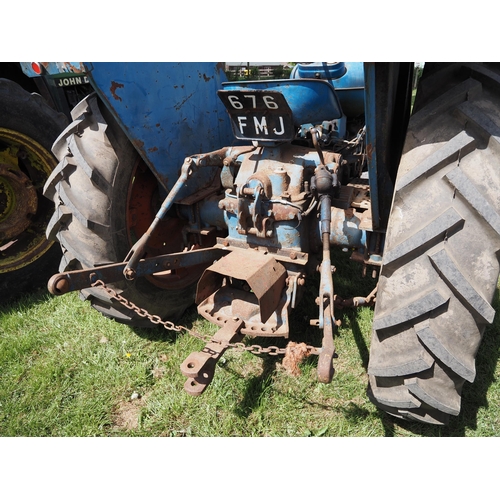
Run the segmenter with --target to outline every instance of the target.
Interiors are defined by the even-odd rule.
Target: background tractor
[[[51,151],[52,144],[70,121],[70,111],[91,89],[84,75],[73,73],[70,65],[51,63],[49,72],[49,63],[25,63],[1,62],[0,67],[0,301],[11,300],[21,293],[45,285],[49,277],[56,271],[61,254],[59,246],[45,237],[47,225],[53,212],[53,204],[42,195],[44,185],[57,162]]]
[[[241,344],[244,337],[301,337],[294,329],[293,312],[305,293],[308,280],[317,275],[317,318],[310,321],[323,333],[321,347],[290,342],[283,352],[286,360],[299,351],[318,355],[318,381],[328,384],[334,375],[336,306],[375,304],[369,367],[369,397],[378,407],[400,418],[442,424],[459,413],[462,385],[475,379],[475,358],[485,325],[492,322],[495,312],[491,305],[499,276],[500,209],[498,65],[461,63],[425,65],[412,110],[413,63],[298,63],[287,80],[227,81],[223,66],[215,63],[85,63],[76,70],[87,75],[94,91],[71,110],[72,123],[60,134],[51,149],[60,162],[45,183],[44,193],[56,208],[47,226],[48,239],[60,241],[63,254],[58,274],[50,278],[49,289],[56,294],[77,290],[101,313],[120,322],[140,326],[159,324],[171,329],[187,307],[196,302],[199,314],[221,328],[200,352],[192,353],[181,366],[188,393],[201,395],[215,375],[215,364],[227,347]],[[332,246],[344,247],[363,269],[379,276],[377,289],[367,296],[344,302],[334,292],[335,263],[329,254]]]

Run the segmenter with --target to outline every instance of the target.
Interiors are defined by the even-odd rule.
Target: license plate
[[[284,96],[280,92],[274,91],[248,89],[239,91],[225,90],[219,90],[218,94],[229,113],[234,134],[237,139],[264,141],[292,141],[296,135],[291,110]]]

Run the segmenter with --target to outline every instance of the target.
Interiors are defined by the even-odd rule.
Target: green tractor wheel
[[[53,211],[53,204],[42,196],[43,185],[57,164],[50,150],[52,144],[64,127],[66,120],[65,116],[51,109],[39,95],[26,92],[18,85],[10,80],[0,79],[0,301],[7,301],[46,283],[51,274],[57,271],[57,262],[60,251],[58,246],[46,240],[45,231]]]

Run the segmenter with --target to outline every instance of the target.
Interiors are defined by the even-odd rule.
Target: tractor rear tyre
[[[59,137],[52,150],[60,162],[45,185],[45,195],[55,202],[55,212],[48,226],[47,238],[59,240],[63,250],[59,272],[99,266],[123,261],[135,241],[146,231],[162,201],[158,193],[158,183],[120,127],[104,105],[95,94],[91,94],[72,110],[73,121]],[[109,286],[133,304],[165,319],[177,320],[193,301],[198,274],[179,270],[132,281],[124,280]],[[102,289],[90,288],[81,291],[81,298],[90,301],[93,307],[107,317],[131,326],[152,327],[152,323],[111,298]],[[174,215],[165,219],[160,235],[152,238],[152,246],[146,256],[183,251],[182,227],[184,222]]]
[[[475,359],[486,325],[493,322],[495,311],[491,305],[497,286],[499,273],[500,219],[500,66],[459,63],[434,65],[425,70],[420,82],[398,173],[386,241],[374,317],[369,366],[369,397],[376,405],[390,414],[406,419],[444,425],[461,411],[461,392],[465,381],[473,382],[476,374]]]
[[[15,82],[5,79],[0,79],[0,302],[6,302],[46,284],[50,276],[57,271],[57,264],[61,255],[59,246],[47,241],[45,235],[47,225],[53,211],[53,206],[42,194],[44,184],[55,167],[57,162],[50,151],[51,145],[67,124],[67,118],[50,107],[40,95],[27,92]]]

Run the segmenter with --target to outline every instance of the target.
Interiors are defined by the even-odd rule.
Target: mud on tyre
[[[465,381],[473,382],[476,374],[475,358],[486,325],[492,323],[495,311],[491,305],[496,289],[499,272],[498,253],[500,246],[500,67],[491,65],[467,64],[442,64],[425,68],[417,93],[414,113],[411,118],[398,174],[386,242],[374,319],[368,371],[370,384],[368,394],[375,404],[389,413],[405,419],[444,424],[461,410],[461,392]]]

